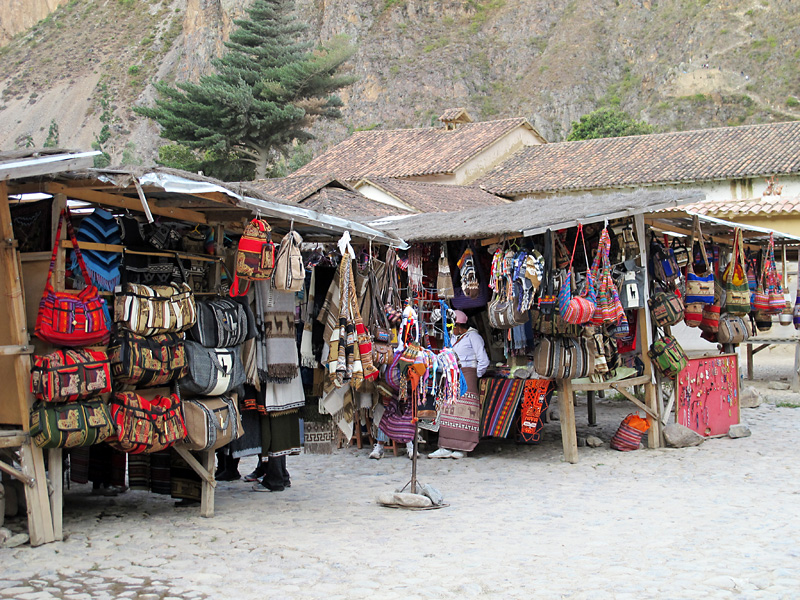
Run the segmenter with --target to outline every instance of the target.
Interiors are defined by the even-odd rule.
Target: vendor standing
[[[467,392],[451,404],[443,407],[439,416],[439,449],[428,455],[428,458],[463,458],[466,452],[472,451],[479,441],[480,417],[480,402],[478,392],[478,378],[484,374],[490,363],[483,339],[476,329],[467,325],[467,316],[463,311],[455,310],[455,317],[453,350],[457,353],[467,385]]]

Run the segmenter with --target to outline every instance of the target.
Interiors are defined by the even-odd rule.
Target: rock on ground
[[[670,423],[665,427],[663,432],[666,441],[668,445],[677,448],[682,448],[696,446],[704,442],[704,437],[687,427],[677,423]]]
[[[739,402],[741,408],[758,408],[764,400],[758,390],[751,386],[746,386],[741,390]]]
[[[604,441],[598,437],[590,435],[586,439],[586,445],[590,447],[595,448],[601,447],[604,445]]]
[[[751,431],[747,425],[742,424],[730,425],[728,435],[732,438],[740,438],[747,437],[751,436]]]

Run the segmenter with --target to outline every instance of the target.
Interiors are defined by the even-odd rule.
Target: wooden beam
[[[215,512],[215,499],[214,490],[216,483],[213,477],[215,469],[215,452],[210,450],[201,453],[205,469],[211,476],[211,481],[203,481],[201,489],[201,503],[200,516],[208,518],[213,517]]]
[[[633,403],[638,407],[645,412],[653,419],[658,420],[658,415],[654,411],[649,408],[637,398],[628,390],[622,385],[616,384],[611,387],[621,394],[626,398]]]
[[[213,255],[206,255],[192,254],[180,252],[140,251],[130,250],[121,245],[93,243],[94,242],[79,242],[79,248],[83,250],[90,250],[121,253],[124,249],[126,254],[150,256],[157,256],[173,258],[177,255],[181,259],[193,260],[211,262],[218,262],[220,258]],[[61,239],[61,246],[62,248],[71,250],[73,248],[71,240],[67,240]]]
[[[565,461],[574,464],[578,462],[577,438],[576,430],[573,393],[571,381],[568,379],[563,379],[560,383],[557,393],[559,398],[559,414],[562,436],[563,457]]]
[[[0,448],[12,448],[19,447],[26,442],[29,438],[28,434],[26,434],[20,431],[4,431],[0,437]]]
[[[49,469],[49,479],[52,490],[50,497],[50,503],[53,522],[53,529],[55,541],[63,540],[63,464],[62,448],[49,449],[49,459],[48,463]]]
[[[13,477],[23,482],[27,487],[33,486],[34,482],[33,478],[18,470],[12,466],[0,460],[0,471],[4,472]]]
[[[191,452],[184,447],[178,444],[173,447],[178,453],[201,478],[212,487],[215,488],[217,484],[213,476],[213,469],[209,472],[191,453]]]
[[[50,507],[46,473],[44,465],[44,459],[42,450],[29,441],[20,447],[20,460],[24,471],[26,475],[32,476],[33,484],[25,487],[30,541],[31,546],[36,546],[55,541],[53,526],[52,515]]]
[[[33,354],[34,352],[33,346],[13,345],[6,345],[4,346],[0,346],[0,355],[8,355],[29,354]]]
[[[83,188],[74,188],[58,183],[48,183],[46,187],[48,193],[62,193],[73,199],[81,200],[107,206],[126,209],[138,212],[145,212],[138,196],[135,198]],[[205,215],[199,212],[180,208],[156,207],[151,207],[151,212],[160,216],[202,224],[207,224],[207,219]]]
[[[487,246],[515,239],[522,237],[522,234],[511,234],[500,236],[496,236],[486,239],[480,241],[480,246]]]

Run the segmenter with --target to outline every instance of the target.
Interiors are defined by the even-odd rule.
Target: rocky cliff
[[[344,32],[359,49],[349,66],[360,80],[342,94],[347,109],[341,122],[317,124],[314,151],[341,140],[356,128],[427,126],[447,107],[462,106],[477,120],[524,115],[552,142],[565,138],[572,121],[602,105],[617,105],[664,131],[800,118],[800,14],[789,0],[297,0],[298,15],[310,25],[309,35],[320,42]],[[129,111],[133,103],[153,101],[152,80],[195,79],[209,68],[209,59],[221,52],[234,18],[244,15],[245,0],[71,0],[3,47],[0,65],[0,138],[4,149],[27,144],[41,145],[56,123],[60,145],[86,148],[99,142],[115,163],[151,162],[160,143],[155,127]],[[54,7],[57,0],[41,0],[29,4]],[[101,132],[105,124],[110,125],[107,140]]]

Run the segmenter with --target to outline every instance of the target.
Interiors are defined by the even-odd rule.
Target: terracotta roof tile
[[[332,185],[349,189],[353,189],[346,183],[338,180],[329,174],[300,176],[292,175],[288,177],[255,180],[246,184],[267,194],[283,198],[292,202],[299,202],[326,186]]]
[[[490,207],[504,204],[508,202],[475,186],[459,186],[385,178],[366,178],[365,180],[420,212],[451,212],[483,207]]]
[[[770,216],[781,215],[800,214],[800,197],[764,196],[763,197],[737,200],[709,200],[669,209],[665,212],[686,211],[723,218],[735,218],[741,215],[753,216],[758,215],[766,215]]]
[[[505,196],[634,186],[645,184],[701,181],[764,176],[800,172],[800,121],[792,122],[722,128],[548,144],[526,147],[482,178],[478,183],[486,190]]]
[[[336,188],[327,187],[322,189],[296,205],[306,208],[336,216],[357,221],[362,221],[366,219],[414,213],[407,211],[369,199],[357,192]]]
[[[366,176],[385,177],[407,177],[451,173],[468,160],[517,127],[530,126],[524,117],[495,121],[463,124],[451,131],[441,127],[392,130],[377,130],[356,132],[348,138],[296,171],[295,175],[330,174],[347,181],[356,181]]]

